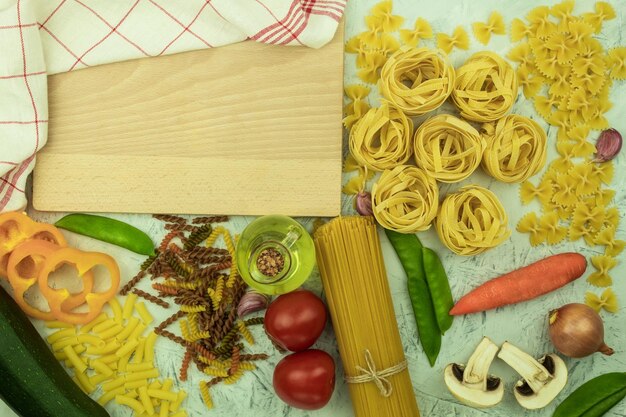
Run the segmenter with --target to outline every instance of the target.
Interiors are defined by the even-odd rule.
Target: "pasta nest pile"
[[[394,108],[390,108],[384,103],[381,107],[369,109],[357,124],[350,130],[349,144],[351,153],[359,164],[371,170],[378,171],[392,168],[407,161],[410,157],[412,152],[411,143],[411,134],[413,127],[411,119],[407,118],[404,113]]]
[[[489,122],[497,120],[509,112],[513,105],[518,93],[518,83],[515,71],[510,64],[493,52],[483,51],[475,54],[471,57],[458,69],[455,86],[452,92],[452,100],[459,109],[463,118],[478,122]]]
[[[434,110],[442,105],[452,92],[455,80],[455,69],[441,52],[427,48],[420,48],[402,47],[389,58],[382,68],[379,88],[381,95],[394,106],[409,116],[418,116]]]
[[[416,164],[426,171],[428,175],[441,182],[448,183],[458,182],[469,177],[479,165],[486,143],[477,130],[465,121],[450,115],[441,114],[428,119],[416,130],[413,144]]]
[[[448,195],[442,203],[440,211],[436,221],[436,229],[440,239],[449,249],[460,255],[473,255],[481,253],[490,248],[498,245],[510,236],[510,231],[507,227],[508,218],[501,204],[493,192],[477,185],[463,187],[456,193]]]
[[[539,172],[546,162],[547,134],[534,120],[518,115],[508,115],[492,123],[483,124],[483,137],[487,140],[487,145],[482,160],[482,166],[485,171],[498,180],[507,183],[517,183],[525,181],[531,176]]]
[[[372,190],[372,197],[374,216],[383,227],[405,233],[412,233],[428,229],[437,214],[439,192],[435,179],[429,175],[425,171],[414,166],[399,165],[392,169],[384,171]]]

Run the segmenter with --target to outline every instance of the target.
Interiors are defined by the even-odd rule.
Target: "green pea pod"
[[[626,372],[616,372],[604,374],[590,380],[582,385],[569,395],[555,410],[553,417],[587,417],[601,415],[597,413],[604,409],[600,404],[604,403],[606,400],[608,405],[621,395],[620,399],[613,403],[614,405],[621,400],[626,392]],[[592,412],[596,414],[586,414]],[[606,411],[613,406],[605,409]]]
[[[620,391],[613,394],[607,397],[600,402],[596,404],[590,409],[588,411],[581,415],[581,417],[600,417],[607,413],[607,412],[621,401],[626,395],[626,387]]]
[[[453,316],[448,313],[453,308],[454,304],[448,278],[440,259],[436,253],[429,248],[424,247],[422,250],[424,270],[433,304],[438,326],[443,335],[451,327],[453,320]]]
[[[140,254],[149,256],[154,253],[154,244],[148,235],[142,231],[124,222],[114,219],[101,216],[78,213],[67,215],[56,222],[54,226],[76,233],[87,236],[119,246]]]
[[[434,365],[441,348],[441,336],[433,304],[424,271],[422,255],[422,246],[417,236],[410,234],[403,234],[385,229],[386,234],[399,258],[407,276],[407,287],[418,329],[420,341],[431,367]]]

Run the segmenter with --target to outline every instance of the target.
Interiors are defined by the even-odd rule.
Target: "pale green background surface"
[[[511,389],[518,376],[500,360],[495,362],[490,371],[502,378],[507,387],[503,403],[490,410],[475,410],[458,404],[444,388],[442,370],[449,361],[465,362],[483,336],[488,336],[498,344],[507,340],[536,356],[553,351],[547,333],[547,311],[570,302],[582,302],[587,289],[600,294],[582,278],[564,288],[538,299],[518,305],[458,318],[443,339],[441,354],[434,368],[430,368],[419,343],[412,311],[405,287],[405,276],[391,246],[381,232],[384,255],[397,318],[416,395],[423,417],[480,416],[550,416],[554,408],[567,394],[587,380],[605,372],[626,371],[625,333],[626,269],[622,261],[613,271],[614,288],[622,307],[616,316],[602,312],[606,327],[606,342],[617,351],[611,358],[597,354],[581,360],[566,360],[570,373],[570,381],[556,401],[545,409],[533,412],[523,410],[514,399]],[[245,375],[235,386],[218,385],[211,390],[216,407],[208,412],[202,403],[197,386],[204,376],[194,369],[188,381],[179,385],[190,394],[185,406],[190,416],[301,417],[353,417],[348,391],[340,376],[342,371],[331,325],[314,347],[325,350],[337,358],[337,386],[331,402],[322,410],[310,412],[293,409],[285,405],[274,395],[271,382],[273,367],[283,357],[273,350],[258,327],[254,333],[258,342],[250,351],[271,353],[271,359],[259,363],[259,370]],[[601,253],[600,248],[587,248],[583,242],[564,242],[555,246],[530,247],[527,236],[514,232],[504,244],[484,254],[468,258],[456,256],[440,244],[433,230],[419,234],[423,242],[439,253],[448,272],[455,299],[486,280],[554,253],[576,250],[589,257]],[[460,23],[470,32],[471,51],[454,51],[451,57],[456,67],[475,51],[489,49],[504,55],[511,48],[508,36],[494,36],[488,47],[482,47],[471,35],[471,22],[485,21],[492,10],[501,11],[508,25],[514,17],[522,17],[534,6],[556,4],[549,1],[445,0],[427,1],[395,0],[394,12],[407,18],[403,27],[411,27],[416,17],[424,17],[432,24],[434,32],[450,33]],[[442,195],[470,182],[487,186],[497,194],[509,215],[509,226],[513,229],[523,214],[538,207],[521,207],[517,186],[497,183],[479,170],[463,183],[441,186]],[[125,279],[132,277],[144,257],[104,243],[66,233],[70,243],[82,249],[104,251],[114,256],[120,264]],[[626,0],[612,0],[618,17],[607,23],[599,39],[607,48],[626,44],[626,26],[622,16],[626,10]],[[157,343],[157,364],[163,376],[175,378],[184,352],[170,340],[160,339]],[[372,0],[351,0],[346,11],[346,40],[365,29],[363,18],[376,2]],[[625,106],[626,82],[614,83],[611,95],[614,107],[607,115],[613,127],[626,133]],[[622,154],[616,161],[614,187],[617,193],[614,201],[622,214],[626,209],[626,158]],[[111,215],[144,229],[157,241],[164,233],[162,223],[146,215]],[[532,103],[520,96],[512,112],[536,118]],[[346,55],[345,85],[358,82],[353,55]],[[253,218],[235,216],[228,225],[233,232],[240,232]],[[130,416],[130,409],[110,403],[106,409],[115,417]],[[50,222],[60,218],[61,214],[30,212],[37,219]],[[611,417],[626,416],[626,400],[606,414]],[[555,129],[549,129],[549,159],[555,157]],[[321,284],[316,272],[306,286],[321,294]],[[166,318],[171,312],[149,304],[150,311],[158,318]],[[593,10],[593,1],[577,1],[576,12]],[[0,401],[0,417],[14,417],[13,413]],[[344,213],[353,213],[352,199],[344,197]],[[618,231],[619,238],[626,239],[626,227],[623,221]],[[312,219],[302,219],[305,226],[311,231]],[[149,290],[147,279],[139,287]],[[592,272],[591,266],[585,276]]]

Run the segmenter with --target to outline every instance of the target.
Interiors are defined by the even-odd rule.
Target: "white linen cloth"
[[[216,47],[249,39],[265,43],[319,48],[332,39],[348,0],[48,0],[0,0],[0,212],[20,209],[26,206],[25,186],[27,178],[35,165],[36,153],[46,144],[48,119],[47,98],[47,75],[116,61],[169,54],[198,49]]]

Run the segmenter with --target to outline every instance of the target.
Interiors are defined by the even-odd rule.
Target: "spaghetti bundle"
[[[495,53],[485,51],[476,53],[465,62],[457,71],[457,76],[451,99],[460,110],[463,118],[479,122],[488,122],[496,120],[504,116],[511,108],[517,96],[518,88],[517,76],[511,65]]]
[[[427,48],[413,48],[405,46],[396,51],[386,62],[381,71],[381,78],[379,82],[379,89],[384,98],[406,114],[412,116],[422,115],[441,106],[450,95],[454,86],[455,76],[454,68],[440,52]]]
[[[476,185],[464,186],[456,193],[448,195],[443,202],[436,220],[436,229],[441,241],[451,250],[460,255],[473,255],[481,253],[488,249],[498,245],[508,238],[510,231],[507,226],[508,219],[503,207],[493,192],[485,188]]]
[[[314,236],[317,260],[332,319],[356,417],[420,417],[408,372],[385,270],[375,223],[372,217],[339,217],[320,227]],[[383,380],[379,386],[371,376],[371,372]]]
[[[359,164],[375,171],[381,171],[404,163],[410,158],[412,151],[411,140],[413,125],[412,120],[408,118],[401,112],[384,104],[380,107],[370,109],[350,130],[349,144],[351,153]]]
[[[385,170],[372,189],[373,213],[380,225],[386,228],[403,233],[412,233],[428,229],[437,213],[439,193],[436,181],[423,170],[414,166],[400,165],[390,170]]]
[[[469,177],[474,170],[479,166],[485,146],[485,141],[476,129],[466,122],[451,115],[441,114],[428,119],[416,130],[414,140],[414,153],[417,166],[422,168],[431,176],[439,181],[447,183],[457,182]]]
[[[521,183],[542,169],[546,161],[546,152],[547,136],[545,131],[533,120],[523,116],[515,115],[509,115],[495,122],[483,125],[483,135],[487,141],[487,147],[483,155],[482,166],[491,176],[503,182],[510,183]]]

